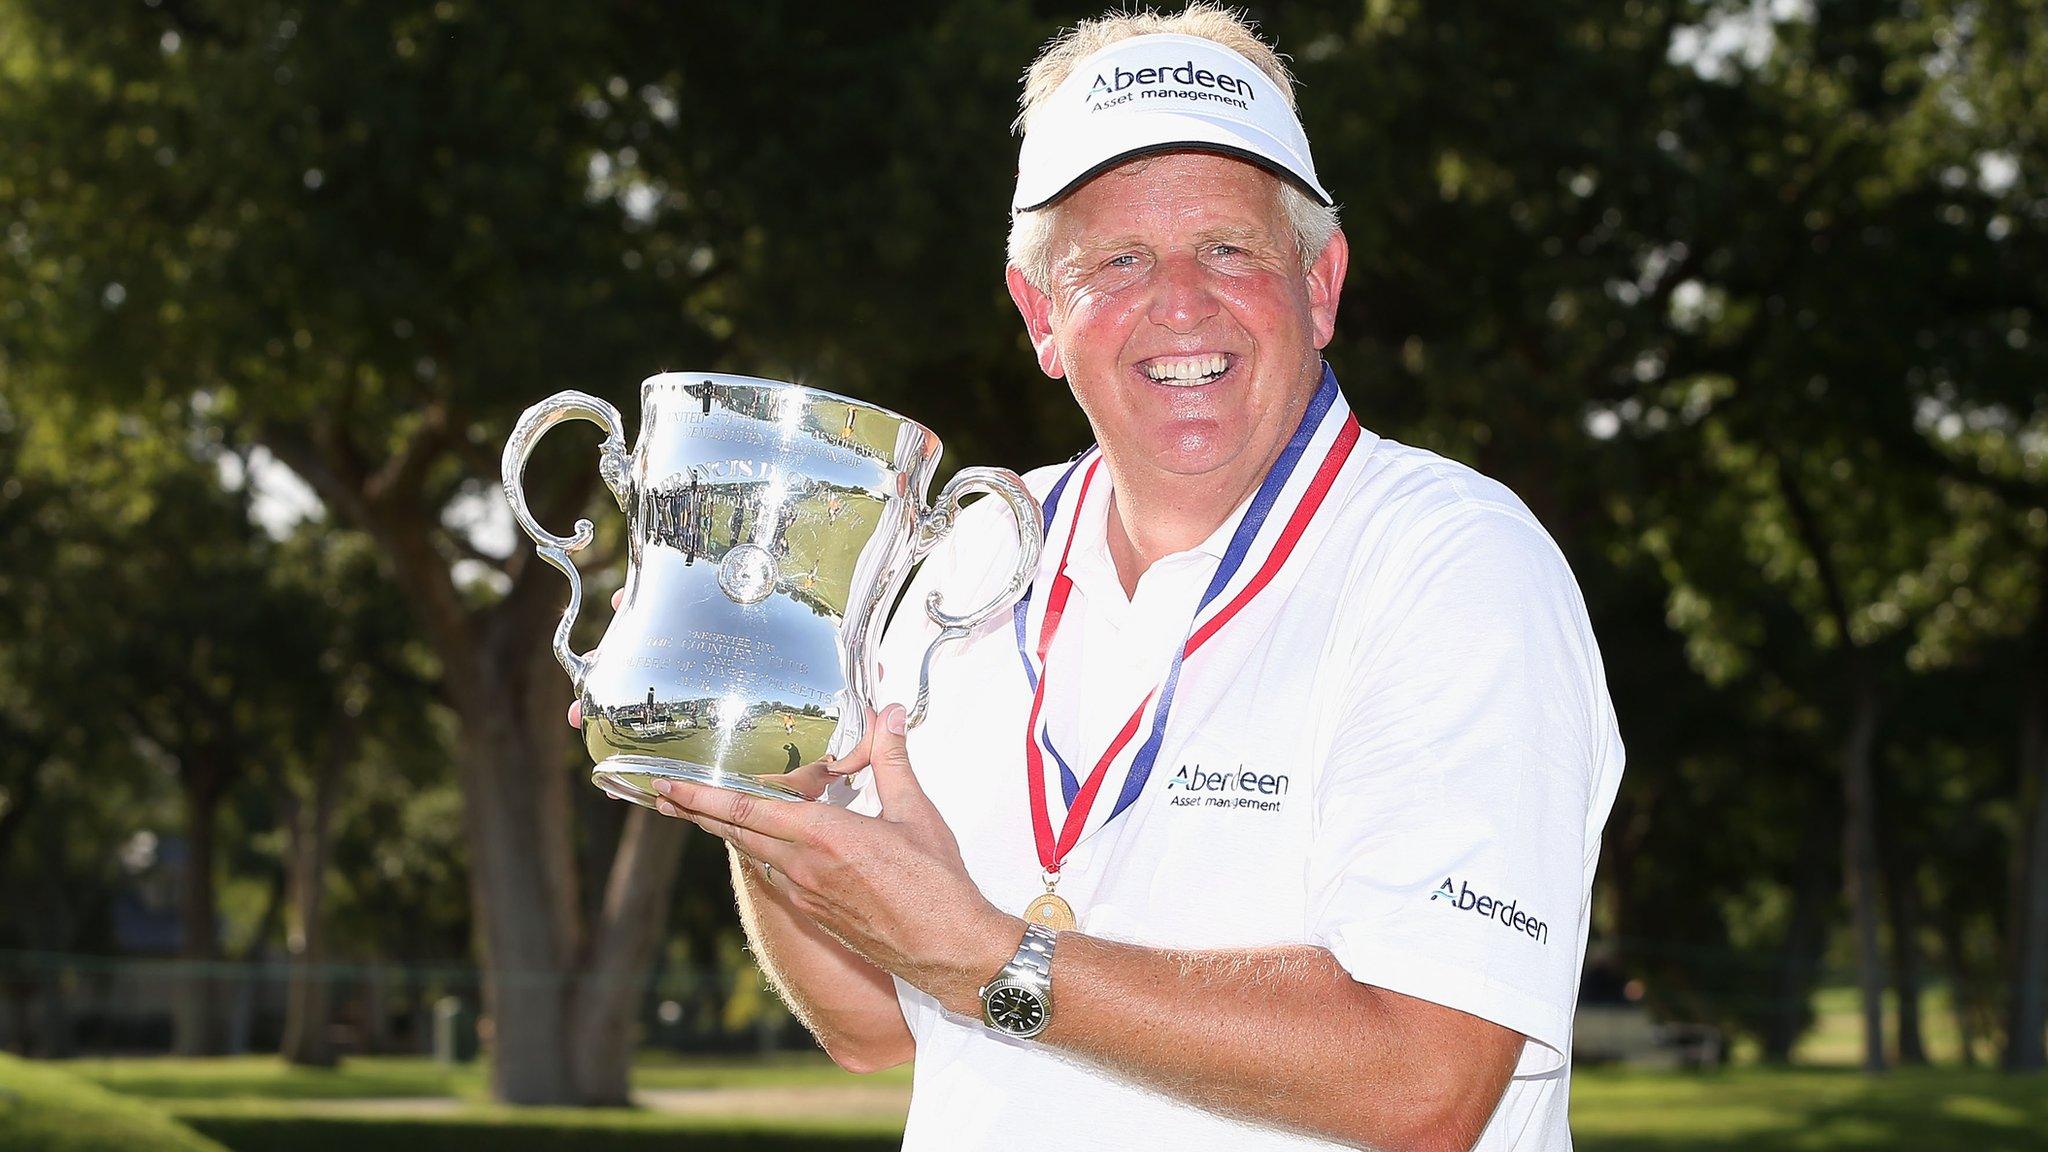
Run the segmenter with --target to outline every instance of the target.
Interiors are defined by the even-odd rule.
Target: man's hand
[[[808,765],[791,774],[821,789],[830,776],[871,768],[883,811],[872,818],[827,805],[780,802],[674,780],[657,781],[664,814],[681,816],[731,843],[740,853],[768,867],[767,879],[791,904],[868,961],[926,992],[952,1011],[978,1013],[978,987],[1006,963],[1023,931],[1022,922],[999,911],[983,897],[966,870],[953,834],[916,781],[905,748],[905,709],[893,704],[868,724],[869,742],[838,762]]]

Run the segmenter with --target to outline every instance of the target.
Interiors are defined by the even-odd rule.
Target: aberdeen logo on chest
[[[1177,808],[1200,807],[1272,812],[1280,810],[1291,787],[1288,775],[1257,771],[1240,764],[1229,767],[1213,767],[1197,762],[1179,765],[1167,782],[1166,789],[1170,806]]]

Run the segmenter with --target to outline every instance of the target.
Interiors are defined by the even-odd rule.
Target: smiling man
[[[1008,282],[1043,372],[1072,388],[1098,446],[1027,478],[1043,502],[1047,544],[1038,577],[1018,609],[935,659],[930,720],[907,735],[900,705],[874,719],[870,746],[788,777],[813,796],[841,777],[859,790],[853,804],[784,804],[674,783],[663,807],[731,841],[742,919],[765,969],[829,1053],[856,1071],[917,1061],[906,1148],[1307,1149],[1339,1144],[1386,1149],[1565,1149],[1571,1024],[1601,830],[1622,770],[1622,751],[1583,603],[1560,552],[1513,493],[1464,467],[1362,430],[1319,352],[1332,338],[1349,253],[1294,109],[1290,78],[1274,52],[1227,12],[1200,6],[1174,16],[1110,15],[1052,42],[1027,76]],[[972,602],[1000,587],[1015,561],[1006,511],[986,501],[928,561],[906,601]],[[882,698],[909,696],[930,627],[904,613],[883,643]]]

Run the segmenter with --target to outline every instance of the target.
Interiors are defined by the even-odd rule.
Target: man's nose
[[[1149,316],[1150,321],[1179,334],[1192,333],[1219,311],[1219,304],[1199,263],[1190,258],[1164,260],[1157,266]]]

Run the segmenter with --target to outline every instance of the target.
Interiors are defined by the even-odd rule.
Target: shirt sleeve
[[[1585,936],[1588,882],[1599,829],[1587,827],[1609,726],[1598,656],[1575,581],[1557,547],[1525,511],[1466,503],[1407,535],[1362,596],[1371,609],[1355,645],[1332,663],[1345,681],[1330,751],[1318,782],[1316,840],[1310,856],[1310,934],[1359,981],[1485,1018],[1527,1036],[1515,1075],[1541,1075],[1566,1061]]]

